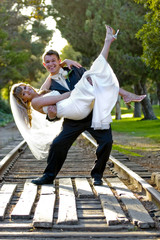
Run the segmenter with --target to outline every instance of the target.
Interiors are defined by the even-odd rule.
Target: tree
[[[142,42],[138,39],[136,39],[136,34],[140,30],[144,23],[144,16],[146,11],[142,5],[138,5],[132,0],[87,0],[89,1],[81,0],[76,0],[68,2],[67,0],[56,1],[52,0],[52,7],[49,13],[51,15],[56,19],[58,29],[62,32],[62,36],[66,38],[69,43],[71,44],[75,51],[80,51],[87,61],[85,63],[86,66],[90,65],[92,60],[98,55],[103,45],[105,34],[105,23],[106,23],[116,29],[120,28],[120,34],[117,41],[112,45],[109,56],[109,61],[119,79],[121,86],[132,85],[134,90],[134,85],[137,84],[142,87],[138,87],[139,94],[147,93],[146,83],[148,78],[151,73],[151,69],[145,65],[141,58],[143,53]],[[147,104],[148,108],[143,107],[145,119],[155,119],[151,104],[149,104],[149,100],[147,97],[142,104]]]
[[[117,120],[121,119],[121,109],[120,104],[121,98],[119,94],[118,99],[116,103],[115,110],[115,119]]]
[[[64,0],[58,1],[52,0],[52,6],[50,10],[49,11],[49,15],[52,15],[56,21],[57,25],[57,28],[61,31],[62,37],[66,38],[69,43],[73,48],[74,50],[79,52],[81,53],[83,57],[82,61],[84,66],[90,66],[91,61],[94,55],[94,57],[95,57],[98,51],[98,47],[93,40],[93,32],[92,30],[88,31],[85,28],[86,15],[86,11],[90,2],[90,0],[89,1],[83,0],[78,0],[70,1]]]
[[[74,50],[70,44],[66,45],[62,50],[62,54],[60,55],[63,60],[67,58],[72,59],[81,63],[82,61],[82,56],[80,52],[78,52],[74,51]]]
[[[160,3],[159,0],[135,0],[135,2],[143,4],[144,8],[147,10],[145,16],[145,22],[142,27],[137,33],[137,37],[142,40],[143,51],[142,60],[149,66],[155,69],[159,69],[160,71],[160,39],[159,35],[160,31],[160,22],[159,7]]]
[[[14,2],[8,1],[7,2],[3,1],[0,4],[0,13],[1,17],[0,28],[0,34],[1,38],[0,43],[1,52],[0,63],[0,78],[1,82],[0,89],[4,87],[5,86],[9,86],[10,80],[14,81],[16,79],[24,79],[21,70],[21,68],[23,73],[23,66],[24,62],[28,59],[28,53],[24,51],[20,51],[18,48],[19,44],[18,43],[18,31],[17,33],[18,28],[22,21],[24,22],[24,18],[18,17],[18,12],[13,9],[12,9]]]
[[[100,1],[90,0],[90,4],[88,4],[88,18],[86,21],[86,26],[89,32],[91,27],[94,34],[93,35],[93,40],[98,44],[102,45],[104,40],[104,36],[102,28],[104,29],[104,22],[112,26],[116,29],[120,28],[120,35],[117,42],[112,47],[109,56],[109,61],[113,67],[119,80],[121,85],[133,85],[137,84],[141,87],[138,88],[138,94],[147,94],[146,83],[148,77],[151,73],[151,69],[144,64],[141,59],[141,56],[143,52],[142,46],[140,41],[135,38],[136,33],[141,27],[144,23],[144,17],[145,11],[143,7],[134,3],[133,1],[117,0],[114,1],[108,0],[107,1],[103,0]],[[145,119],[154,119],[156,118],[153,112],[151,104],[147,96],[142,103],[144,116]]]
[[[146,63],[146,65],[152,67],[150,68],[156,69],[156,71],[152,71],[155,76],[156,74],[156,77],[154,78],[157,85],[157,96],[159,100],[159,105],[160,103],[160,75],[160,39],[159,35],[160,31],[160,25],[159,4],[159,0],[146,0],[148,1],[140,0],[136,0],[134,1],[140,4],[143,4],[144,8],[147,10],[145,16],[145,22],[142,27],[138,32],[136,36],[137,36],[137,38],[142,40],[143,52],[142,56],[142,60]]]
[[[34,79],[35,81],[38,70],[44,71],[41,62],[41,56],[50,37],[53,31],[47,30],[45,25],[38,20],[32,19],[28,16],[23,16],[20,11],[24,4],[17,4],[17,1],[7,0],[9,1],[2,1],[0,4],[0,12],[1,16],[0,31],[0,48],[1,52],[0,63],[0,78],[1,82],[0,89],[4,87],[9,87],[14,83],[20,81],[30,82]],[[37,40],[33,40],[33,36],[35,36]],[[30,28],[27,27],[30,26]]]

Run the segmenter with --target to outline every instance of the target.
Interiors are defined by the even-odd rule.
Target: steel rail
[[[153,201],[160,209],[160,193],[152,186],[148,183],[136,173],[130,169],[117,159],[110,155],[109,159],[114,165],[114,169],[119,173],[118,176],[124,178],[129,178],[131,182],[137,185],[137,186],[140,190],[144,190],[148,199],[148,200]],[[86,132],[82,133],[83,136],[84,137],[90,141],[96,148],[97,146],[97,144],[95,140]]]
[[[26,143],[24,139],[23,141],[22,141],[13,149],[0,161],[0,177],[2,176],[4,172],[11,162],[16,155],[21,152],[22,148],[24,147]]]

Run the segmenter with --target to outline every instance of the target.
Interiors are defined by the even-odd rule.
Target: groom
[[[91,126],[92,116],[92,112],[84,119],[80,120],[76,120],[64,119],[63,128],[59,135],[54,139],[50,147],[49,153],[47,161],[47,166],[44,172],[42,177],[32,180],[32,183],[37,184],[35,185],[51,184],[56,177],[62,167],[67,155],[68,151],[73,143],[81,133],[87,130],[94,138],[97,141],[98,145],[96,152],[97,159],[91,171],[91,176],[94,180],[94,185],[103,185],[102,179],[103,173],[105,169],[106,163],[109,158],[112,146],[112,135],[111,128],[106,130],[94,130]],[[43,85],[42,85],[41,89],[46,89],[55,90],[62,94],[63,93],[73,90],[75,85],[80,79],[83,74],[86,70],[82,67],[81,67],[75,62],[66,62],[71,60],[67,60],[61,64],[59,55],[56,51],[50,50],[44,54],[43,59],[43,64],[47,70],[50,74]],[[52,118],[55,117],[55,113],[50,106],[50,110],[48,114],[48,118]],[[68,68],[62,68],[64,63],[74,65],[71,70]]]

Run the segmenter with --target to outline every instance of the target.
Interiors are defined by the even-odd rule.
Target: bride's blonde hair
[[[31,101],[27,101],[26,104],[22,99],[22,90],[21,86],[28,86],[32,88],[35,92],[39,93],[39,95],[42,95],[47,93],[51,91],[49,90],[41,90],[39,91],[35,89],[29,84],[21,83],[19,83],[12,86],[12,93],[16,100],[19,108],[21,108],[22,111],[23,109],[24,116],[23,116],[26,121],[30,126],[30,127],[32,126],[31,122],[32,120],[32,116]]]

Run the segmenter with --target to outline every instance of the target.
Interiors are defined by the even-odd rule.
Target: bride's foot
[[[117,39],[117,36],[119,31],[118,29],[116,33],[115,34],[115,30],[109,26],[107,24],[106,26],[106,39],[104,40],[108,40],[112,42]]]
[[[127,104],[131,102],[140,102],[147,96],[145,95],[138,95],[131,93],[127,93],[127,95],[124,95],[123,98],[124,102]]]

